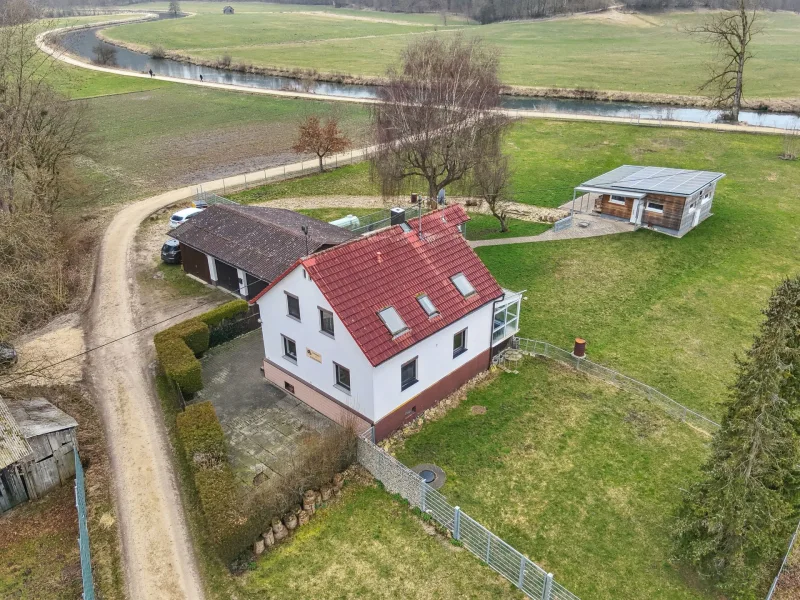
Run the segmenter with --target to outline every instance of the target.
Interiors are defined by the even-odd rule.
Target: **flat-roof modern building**
[[[637,226],[651,229],[680,238],[710,216],[717,182],[726,175],[716,172],[669,168],[624,165],[576,186],[573,207],[611,218],[625,220]]]

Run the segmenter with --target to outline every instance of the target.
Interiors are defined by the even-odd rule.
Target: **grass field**
[[[405,464],[434,463],[444,469],[447,479],[441,492],[453,503],[553,574],[557,581],[580,597],[601,600],[695,599],[715,597],[686,580],[670,563],[670,518],[681,497],[680,490],[698,478],[698,468],[707,453],[707,437],[669,418],[653,405],[554,363],[530,359],[519,367],[520,374],[500,374],[496,380],[471,390],[464,401],[441,420],[427,423],[407,440],[397,457]],[[486,414],[472,414],[472,406],[486,407]]]
[[[529,121],[516,123],[506,143],[515,168],[514,188],[516,201],[553,207],[570,199],[573,186],[621,164],[640,164],[722,171],[728,175],[719,184],[711,218],[681,240],[647,231],[602,238],[480,248],[477,252],[505,288],[527,290],[521,318],[521,334],[570,348],[576,335],[588,339],[589,357],[656,387],[673,398],[715,418],[721,417],[718,405],[733,379],[734,357],[749,345],[772,287],[798,269],[797,245],[800,240],[800,163],[780,160],[781,137],[595,124]],[[375,195],[366,164],[254,190],[243,195],[248,200],[315,195]]]
[[[477,34],[501,50],[501,76],[505,83],[524,86],[559,87],[675,94],[696,94],[712,50],[681,30],[685,27],[698,24],[705,16],[701,13],[664,13],[649,15],[626,15],[616,13],[540,21],[510,22],[478,26],[448,19],[448,29],[464,30],[469,34]],[[433,23],[442,31],[441,16],[324,9],[320,15],[297,14],[309,8],[280,6],[278,10],[242,5],[235,15],[223,15],[216,5],[183,2],[184,10],[202,12],[194,18],[114,27],[105,32],[112,39],[149,46],[156,44],[201,59],[214,59],[229,53],[235,61],[262,66],[315,69],[322,72],[381,76],[412,37],[430,30]],[[800,97],[800,16],[788,13],[766,13],[762,15],[763,33],[753,41],[754,57],[746,72],[747,94],[751,97]],[[381,23],[358,20],[368,18],[391,20],[395,23]]]

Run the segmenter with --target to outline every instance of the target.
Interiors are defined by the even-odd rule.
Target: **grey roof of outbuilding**
[[[44,398],[38,397],[26,399],[9,400],[7,404],[24,437],[27,439],[60,430],[76,428],[78,424],[75,419],[55,406]]]
[[[623,190],[657,193],[668,195],[688,196],[725,176],[724,173],[681,169],[624,165],[583,183],[580,187],[598,187]]]
[[[5,468],[15,463],[32,457],[33,452],[14,417],[2,398],[0,398],[0,469]]]
[[[195,249],[201,251],[267,282],[271,281],[282,273],[298,259],[319,249],[344,242],[359,236],[348,230],[287,209],[221,204],[216,204],[196,215],[169,233],[170,236]],[[303,225],[310,229],[307,252],[305,236],[301,229]]]

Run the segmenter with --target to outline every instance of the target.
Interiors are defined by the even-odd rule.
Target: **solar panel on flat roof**
[[[624,165],[618,168],[587,181],[581,186],[592,186],[623,190],[635,190],[687,196],[696,192],[724,176],[724,173],[657,167],[647,167],[628,165]]]
[[[396,311],[394,307],[390,306],[382,310],[377,313],[387,328],[393,336],[403,332],[409,328]]]

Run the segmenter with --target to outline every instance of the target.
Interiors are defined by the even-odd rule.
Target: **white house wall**
[[[378,421],[391,412],[472,359],[491,348],[491,334],[493,319],[493,303],[488,303],[459,320],[382,363],[374,369],[374,384],[375,414],[373,420]],[[401,366],[417,356],[417,376],[418,382],[405,390],[401,390]],[[465,328],[469,329],[467,335],[467,350],[453,359],[453,335]]]
[[[265,357],[280,367],[372,420],[376,420],[373,402],[373,368],[336,314],[334,313],[334,339],[320,331],[319,307],[334,312],[314,282],[303,276],[304,268],[298,267],[287,275],[257,301],[261,315]],[[349,394],[335,385],[334,362],[350,370],[351,390]],[[297,347],[297,365],[283,357],[282,334],[296,341]],[[286,292],[299,298],[301,320],[299,322],[288,315]],[[307,349],[316,353],[322,358],[320,363],[307,354]]]

